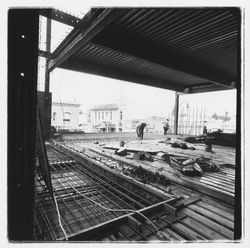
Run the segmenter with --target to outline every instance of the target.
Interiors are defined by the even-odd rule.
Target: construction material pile
[[[200,156],[189,158],[185,160],[181,160],[172,156],[170,156],[170,163],[171,167],[181,172],[182,174],[190,176],[200,176],[205,172],[215,172],[219,170],[220,168],[220,166],[211,161],[211,158],[203,157],[205,156]]]
[[[128,175],[145,184],[152,183],[150,182],[155,182],[159,183],[163,185],[168,185],[169,183],[166,179],[164,175],[160,175],[159,171],[155,172],[149,171],[141,167],[142,166],[131,168],[133,167],[128,167],[124,166],[123,169],[123,173],[126,175]]]

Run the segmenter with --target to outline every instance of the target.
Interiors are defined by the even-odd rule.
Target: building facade
[[[89,120],[92,128],[92,132],[122,132],[124,124],[123,120],[124,118],[123,114],[123,109],[117,104],[105,104],[101,105],[97,105],[93,107],[89,110]]]
[[[51,125],[55,127],[58,130],[63,130],[67,129],[68,130],[72,130],[79,129],[79,119],[80,105],[81,104],[61,102],[63,103],[57,102],[52,102],[51,119]]]

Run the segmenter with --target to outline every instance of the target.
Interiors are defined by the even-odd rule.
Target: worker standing
[[[164,135],[166,135],[169,129],[169,119],[165,119],[167,120],[163,122],[163,125]]]
[[[144,122],[139,122],[136,126],[136,132],[138,137],[142,139],[143,139],[144,128],[148,125]]]
[[[203,128],[203,135],[207,135],[208,134],[207,125],[207,121],[204,121]]]

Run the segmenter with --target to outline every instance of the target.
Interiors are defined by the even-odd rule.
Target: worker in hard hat
[[[142,139],[143,139],[144,128],[148,125],[144,122],[139,122],[136,126],[136,132],[138,137]]]

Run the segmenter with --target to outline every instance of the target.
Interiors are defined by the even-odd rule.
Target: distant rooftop
[[[119,109],[118,105],[116,104],[103,104],[101,105],[97,105],[93,106],[90,110],[93,110],[91,111],[96,110],[114,110]]]
[[[78,103],[68,102],[52,102],[52,106],[68,106],[75,107],[79,107],[82,105]]]

